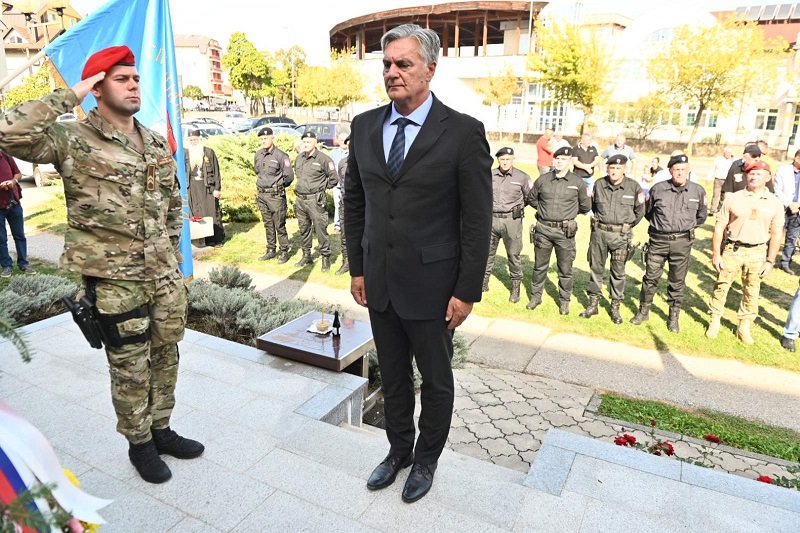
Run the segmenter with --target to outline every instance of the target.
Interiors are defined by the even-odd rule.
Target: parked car
[[[237,126],[243,121],[247,118],[242,112],[236,111],[230,111],[226,113],[222,123],[223,126],[229,129],[233,129]]]
[[[224,127],[223,123],[213,118],[209,117],[193,117],[191,118],[187,118],[181,122],[187,123],[202,124],[212,124],[217,126]]]
[[[281,134],[286,134],[293,138],[298,137],[301,135],[295,128],[283,126],[270,126],[273,130],[274,135],[277,136]]]
[[[297,129],[301,134],[310,131],[315,133],[318,143],[328,149],[331,149],[339,145],[338,136],[343,133],[346,135],[350,135],[350,123],[340,122],[315,122],[299,126]]]
[[[233,132],[216,124],[210,124],[194,123],[188,122],[190,123],[182,123],[181,126],[183,135],[184,143],[186,143],[189,131],[196,130],[200,130],[201,137],[206,138],[217,135],[231,135]]]
[[[271,126],[274,124],[296,124],[294,120],[286,117],[268,116],[263,116],[259,117],[255,117],[247,119],[239,124],[234,130],[239,133],[247,134],[253,130],[257,130],[265,126]]]
[[[58,172],[52,164],[39,164],[31,163],[17,158],[13,158],[21,172],[23,179],[33,180],[37,187],[43,187],[46,183],[47,179],[60,178],[60,176]]]

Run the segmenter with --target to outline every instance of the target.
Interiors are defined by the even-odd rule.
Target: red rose
[[[674,455],[674,448],[672,444],[668,442],[660,442],[656,444],[667,456],[671,456]]]
[[[721,439],[717,436],[712,434],[708,434],[703,437],[706,441],[717,444],[721,443]]]
[[[635,437],[631,435],[627,434],[623,434],[625,439],[629,444],[630,445],[636,444],[637,441]]]
[[[657,424],[656,420],[652,418],[651,417],[650,423],[651,427],[655,427]]]
[[[760,476],[756,479],[757,481],[769,484],[774,484],[774,482],[772,478],[768,476],[764,475]]]
[[[628,443],[624,436],[619,436],[614,439],[614,443],[619,446],[627,446]]]

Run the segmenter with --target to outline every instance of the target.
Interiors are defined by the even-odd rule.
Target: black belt
[[[282,192],[284,188],[281,186],[276,186],[274,187],[257,187],[259,193],[277,193]]]
[[[307,199],[316,198],[316,196],[320,193],[307,193],[309,194],[303,193],[299,193],[295,192],[296,196],[303,199]]]
[[[661,239],[670,240],[675,240],[683,238],[691,238],[691,230],[676,232],[662,232],[650,229],[648,231],[651,237],[656,237]]]
[[[510,212],[494,212],[493,211],[492,216],[496,218],[510,218],[513,216],[512,212],[508,211]]]
[[[560,221],[554,222],[556,221],[550,221],[538,220],[537,218],[537,223],[540,224],[550,227],[557,228],[562,228],[568,225],[571,221],[571,220]]]
[[[606,224],[599,222],[595,222],[594,226],[599,229],[604,231],[620,233],[629,233],[633,227],[629,224],[613,225]]]
[[[768,243],[761,243],[755,244],[745,243],[737,241],[729,241],[728,244],[738,248],[738,247],[751,248],[752,248],[764,246]]]

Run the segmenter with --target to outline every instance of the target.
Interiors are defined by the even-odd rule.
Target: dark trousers
[[[485,273],[485,276],[490,276],[492,272],[499,242],[502,239],[504,243],[508,260],[510,279],[522,281],[523,277],[523,273],[519,256],[523,248],[522,237],[523,218],[515,219],[509,217],[505,218],[493,217],[489,256]]]
[[[642,284],[640,295],[640,305],[650,305],[657,290],[658,283],[662,275],[665,263],[669,262],[667,298],[670,307],[681,305],[685,288],[685,280],[688,270],[692,246],[692,241],[687,234],[671,240],[666,236],[651,235],[646,261],[647,261],[646,271]]]
[[[610,266],[609,283],[611,300],[623,300],[626,280],[625,271],[627,248],[631,241],[631,233],[624,234],[596,229],[591,234],[589,250],[589,259],[591,274],[588,290],[588,294],[601,295],[605,268],[606,258],[610,255]]]
[[[295,203],[295,215],[298,221],[301,240],[301,244],[304,254],[310,255],[312,246],[312,227],[317,237],[320,254],[323,258],[331,256],[329,236],[327,232],[328,216],[326,204],[327,202],[327,194],[323,191],[309,198],[302,198],[298,196]]]
[[[791,214],[787,209],[786,216],[785,229],[786,231],[785,244],[783,248],[781,259],[781,266],[789,266],[796,247],[796,242],[800,234],[800,214]]]
[[[552,253],[555,248],[559,283],[559,301],[569,302],[573,288],[573,274],[572,269],[576,254],[575,238],[570,239],[565,236],[563,229],[550,227],[539,223],[536,227],[534,241],[535,260],[531,284],[531,301],[541,300],[544,284],[546,279]]]
[[[386,310],[381,313],[370,308],[369,312],[381,373],[387,435],[390,445],[390,455],[402,458],[414,450],[416,463],[431,464],[437,461],[445,445],[450,428],[454,399],[454,384],[451,363],[453,352],[453,330],[448,330],[444,317],[436,320],[404,320],[397,315],[390,302]],[[413,379],[412,358],[416,360],[417,367],[422,375],[421,400],[422,409],[419,421],[419,437],[414,445],[415,434],[414,417],[415,395]]]
[[[215,203],[216,213],[214,220],[213,228],[214,232],[213,236],[204,238],[206,246],[211,246],[225,243],[225,235],[224,228],[222,224],[222,214],[219,199],[215,198]]]
[[[24,216],[22,206],[20,204],[10,209],[0,209],[0,266],[3,268],[9,268],[13,267],[13,262],[8,250],[8,236],[6,228],[6,220],[14,240],[17,256],[17,264],[20,268],[28,265],[27,254],[27,243],[24,231]]]
[[[257,204],[262,217],[263,224],[265,229],[267,245],[267,251],[272,252],[276,251],[276,233],[277,235],[277,242],[280,246],[280,252],[288,252],[289,248],[289,242],[286,227],[286,222],[287,204],[285,196],[277,193],[262,193],[257,195]]]
[[[347,261],[348,257],[347,256],[346,240],[345,229],[345,213],[344,198],[343,194],[339,194],[338,211],[339,217],[338,221],[340,230],[341,242],[341,252],[343,260]]]
[[[712,199],[709,210],[712,214],[717,212],[721,207],[723,199],[722,188],[726,179],[714,179],[714,187]]]

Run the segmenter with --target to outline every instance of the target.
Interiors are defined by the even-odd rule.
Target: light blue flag
[[[191,278],[193,270],[184,156],[180,123],[181,116],[180,99],[173,33],[168,0],[111,0],[67,31],[44,49],[68,87],[80,81],[83,68],[90,55],[109,46],[127,45],[134,53],[140,77],[142,106],[136,117],[142,124],[160,133],[168,140],[176,160],[183,204],[183,226],[180,250],[183,256],[181,270],[185,278]],[[87,112],[97,105],[90,92],[84,100],[82,106]]]

